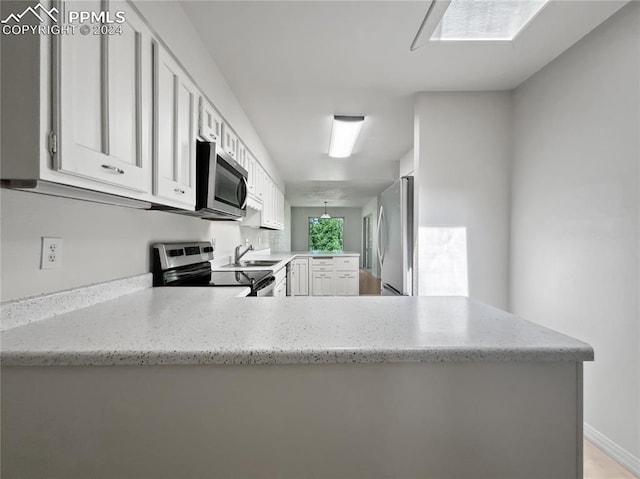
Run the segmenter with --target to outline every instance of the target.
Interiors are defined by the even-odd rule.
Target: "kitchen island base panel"
[[[579,478],[582,474],[582,364],[574,362],[489,362],[481,363],[411,363],[207,366],[2,367],[2,478],[206,478],[225,477],[260,478],[421,478]]]

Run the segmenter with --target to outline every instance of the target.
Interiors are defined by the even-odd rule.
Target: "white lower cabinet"
[[[312,272],[312,296],[330,296],[334,295],[334,281],[333,279],[334,273],[330,272]]]
[[[355,296],[359,295],[359,261],[357,256],[338,256],[334,257],[315,257],[311,258],[312,280],[312,295],[317,296],[335,295],[346,296]]]
[[[286,268],[282,268],[274,273],[275,284],[274,289],[274,297],[286,297],[287,283],[286,272]]]
[[[286,280],[283,280],[275,286],[274,291],[274,297],[286,297]]]
[[[193,210],[195,206],[195,160],[197,109],[197,90],[185,72],[159,43],[154,43],[154,70],[155,74],[154,103],[154,127],[154,195],[167,205]]]
[[[292,284],[290,286],[291,296],[309,296],[309,258],[299,258],[292,261],[291,268],[291,280]]]
[[[350,272],[336,272],[334,282],[335,285],[334,292],[335,295],[346,296],[357,296],[359,293],[359,280],[358,273]]]

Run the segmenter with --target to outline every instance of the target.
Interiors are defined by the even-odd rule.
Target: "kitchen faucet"
[[[240,245],[235,248],[234,263],[237,266],[241,265],[240,264],[240,259],[247,253],[252,250],[254,250],[254,248],[252,244],[250,244],[246,249],[244,252],[240,253],[240,249],[243,245]]]

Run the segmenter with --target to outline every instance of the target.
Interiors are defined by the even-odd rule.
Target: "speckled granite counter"
[[[329,257],[349,257],[360,256],[360,253],[354,252],[337,252],[333,253],[311,252],[283,252],[271,253],[270,250],[259,250],[245,255],[243,259],[279,261],[272,266],[268,267],[263,266],[251,267],[237,267],[227,264],[230,260],[224,259],[212,262],[212,271],[223,271],[231,269],[250,270],[267,270],[277,271],[296,258]]]
[[[337,297],[216,299],[216,288],[153,288],[7,331],[2,336],[2,362],[4,366],[83,365],[234,364],[372,363],[393,362],[568,361],[593,360],[593,351],[589,345],[491,307],[464,298],[390,297]]]

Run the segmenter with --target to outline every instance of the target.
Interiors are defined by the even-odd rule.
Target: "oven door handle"
[[[258,287],[260,288],[256,290],[256,296],[259,297],[269,296],[273,296],[273,292],[275,288],[275,277],[273,276]]]

